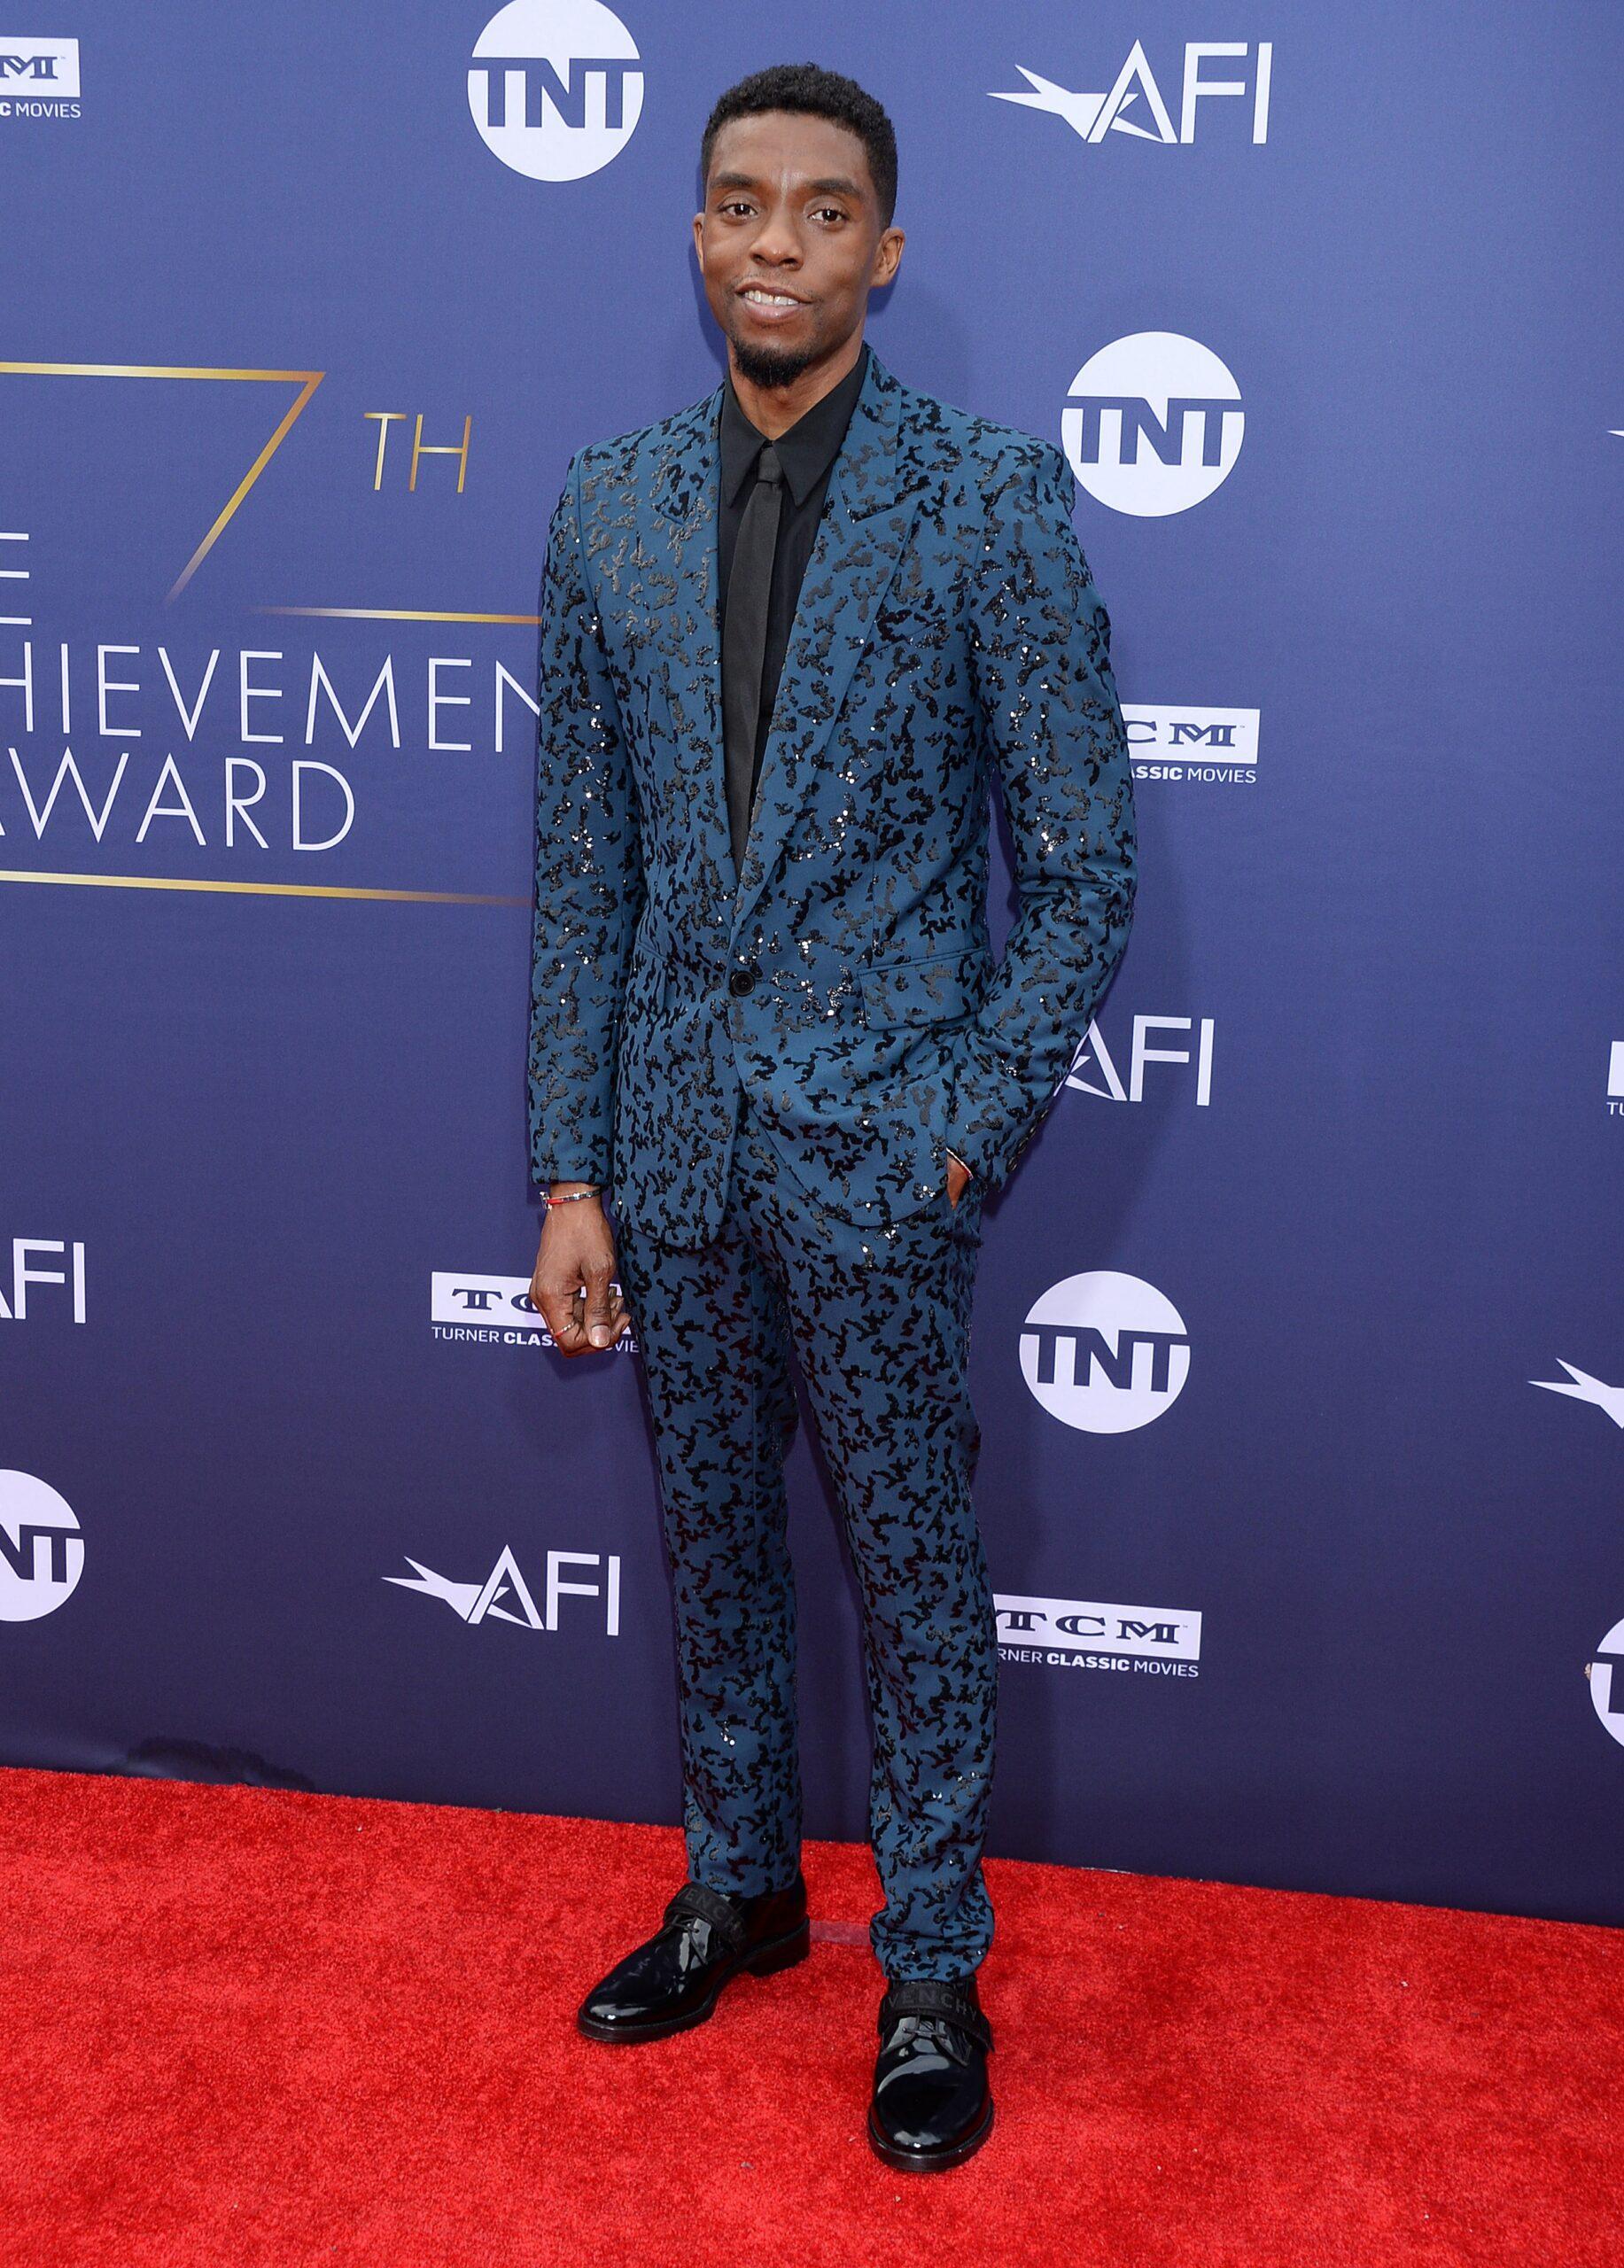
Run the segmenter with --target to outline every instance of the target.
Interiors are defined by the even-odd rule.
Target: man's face
[[[883,228],[862,140],[851,129],[816,115],[774,111],[732,120],[719,131],[713,148],[704,210],[694,217],[695,240],[709,304],[747,379],[760,386],[788,385],[809,366],[831,355],[862,326],[869,290],[895,275],[904,240],[901,229]]]

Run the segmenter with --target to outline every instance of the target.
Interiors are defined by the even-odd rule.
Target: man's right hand
[[[530,1289],[531,1302],[541,1315],[556,1347],[568,1356],[612,1347],[628,1326],[631,1317],[623,1300],[610,1286],[617,1262],[613,1237],[596,1192],[591,1196],[546,1208],[538,1256]],[[552,1184],[553,1193],[563,1196],[584,1184],[562,1181]]]

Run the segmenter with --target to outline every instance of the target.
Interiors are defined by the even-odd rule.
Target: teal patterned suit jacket
[[[578,451],[551,521],[540,606],[536,891],[528,1068],[531,1165],[536,1177],[607,1182],[616,1212],[677,1245],[706,1241],[720,1228],[737,1087],[743,1081],[789,1169],[842,1218],[881,1227],[940,1200],[951,1146],[994,1189],[1004,1183],[1061,1086],[1127,938],[1136,890],[1136,826],[1128,748],[1109,657],[1109,624],[1071,523],[1075,480],[1057,447],[909,388],[871,353],[805,573],[763,759],[743,872],[733,873],[723,773],[717,559],[718,422],[722,388],[657,423]],[[1001,959],[991,953],[986,913],[991,788],[1006,814],[1020,902]]]

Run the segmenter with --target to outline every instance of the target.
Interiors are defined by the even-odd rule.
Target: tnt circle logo
[[[1619,1620],[1604,1637],[1588,1672],[1592,1704],[1604,1728],[1615,1741],[1624,1746],[1624,1619]]]
[[[536,181],[561,182],[586,177],[609,164],[626,144],[637,123],[642,105],[643,74],[635,43],[618,18],[598,0],[509,0],[489,22],[476,43],[467,80],[470,108],[484,143],[507,167]]]
[[[1125,336],[1100,349],[1076,372],[1061,422],[1063,444],[1076,477],[1093,497],[1113,509],[1138,517],[1162,517],[1187,509],[1208,498],[1228,476],[1239,453],[1245,423],[1237,382],[1221,360],[1201,343],[1172,332],[1149,331]]]
[[[1102,1270],[1068,1277],[1041,1295],[1030,1310],[1021,1332],[1020,1355],[1023,1375],[1037,1401],[1052,1415],[1076,1429],[1106,1434],[1138,1429],[1163,1414],[1182,1391],[1189,1369],[1189,1340],[1183,1321],[1170,1301],[1152,1285],[1129,1275]]]
[[[0,1471],[0,1621],[19,1622],[40,1619],[65,1604],[75,1589],[83,1568],[84,1547],[74,1511],[55,1490],[34,1476],[18,1471]]]

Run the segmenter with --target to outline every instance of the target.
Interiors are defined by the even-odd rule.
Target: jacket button
[[[737,996],[746,995],[753,990],[757,981],[757,973],[753,968],[742,967],[733,970],[729,981],[729,988],[732,993]]]

